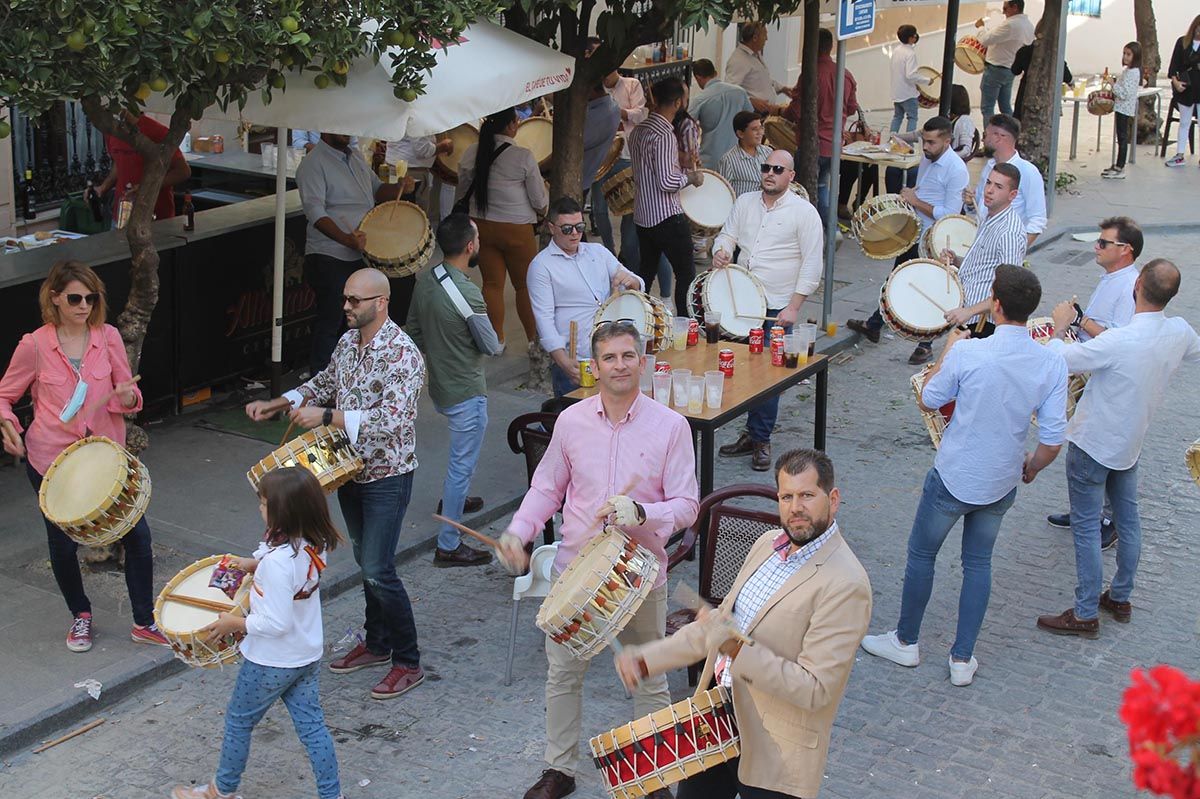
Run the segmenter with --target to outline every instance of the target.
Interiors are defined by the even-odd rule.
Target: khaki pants
[[[591,661],[581,661],[575,658],[568,649],[546,637],[548,668],[546,690],[547,724],[547,741],[545,759],[548,767],[575,777],[581,732],[583,680]],[[624,647],[645,644],[665,637],[667,594],[665,585],[652,590],[640,608],[617,638]],[[634,719],[640,718],[669,705],[671,701],[666,674],[644,680],[634,692]],[[604,668],[611,668],[611,656],[607,650],[592,659],[601,661]]]

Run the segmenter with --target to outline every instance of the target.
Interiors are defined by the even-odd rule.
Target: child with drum
[[[213,641],[231,634],[245,635],[239,647],[244,659],[225,714],[225,729],[219,764],[214,780],[201,786],[175,786],[171,799],[233,799],[246,764],[252,730],[278,698],[283,700],[309,757],[320,799],[342,799],[334,745],[319,702],[318,683],[319,662],[324,649],[319,584],[327,552],[336,548],[342,538],[330,519],[326,497],[314,474],[301,467],[285,467],[265,473],[259,484],[259,509],[266,526],[265,538],[251,558],[235,558],[237,568],[253,574],[249,616],[222,612],[217,621],[200,631]]]
[[[101,448],[120,458],[126,437],[124,414],[141,410],[143,400],[133,377],[122,339],[116,328],[105,323],[107,312],[104,283],[94,271],[79,261],[60,261],[53,266],[38,293],[44,325],[21,338],[0,383],[0,428],[4,450],[15,458],[26,458],[27,475],[35,491],[39,491],[50,468],[76,443],[88,436],[104,437]],[[124,574],[134,621],[131,636],[133,642],[164,646],[168,643],[154,624],[151,533],[144,515],[119,539],[124,549]],[[65,642],[71,651],[82,652],[92,649],[92,606],[84,589],[77,557],[78,543],[43,514],[53,575],[74,618]],[[104,494],[107,502],[112,489],[97,491],[74,483],[93,479],[95,470],[73,470],[67,492],[79,500],[89,494]],[[34,418],[22,441],[22,427],[12,408],[28,391],[33,399]],[[86,517],[92,513],[78,500],[68,516]]]

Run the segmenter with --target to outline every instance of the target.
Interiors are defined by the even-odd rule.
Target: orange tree
[[[265,101],[295,81],[312,81],[319,87],[347,84],[348,63],[359,57],[391,58],[395,97],[411,102],[424,90],[423,76],[436,63],[429,39],[453,41],[471,20],[497,11],[496,0],[181,0],[7,0],[0,9],[0,104],[18,106],[35,121],[61,99],[78,99],[96,129],[129,143],[143,157],[144,173],[126,230],[132,261],[130,295],[117,321],[135,373],[149,320],[159,297],[158,256],[151,239],[152,209],[172,155],[192,122],[212,105],[241,107],[250,91],[262,91]],[[153,90],[162,92],[175,103],[166,138],[156,144],[131,124]],[[375,32],[364,32],[361,24],[372,19],[381,23]]]

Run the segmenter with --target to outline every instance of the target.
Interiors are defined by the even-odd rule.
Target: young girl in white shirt
[[[1129,147],[1133,145],[1133,135],[1138,102],[1137,95],[1142,82],[1141,67],[1141,48],[1137,41],[1126,43],[1123,50],[1122,63],[1123,70],[1113,83],[1112,90],[1115,98],[1114,109],[1114,126],[1117,143],[1116,160],[1112,166],[1101,173],[1102,178],[1115,179],[1125,179],[1124,171]]]
[[[976,153],[978,142],[978,136],[976,127],[971,116],[971,101],[966,87],[960,84],[954,84],[952,90],[950,112],[950,118],[954,124],[952,131],[951,147],[965,162],[971,159]]]
[[[202,786],[178,786],[171,792],[172,799],[233,799],[247,761],[252,730],[278,698],[283,700],[309,757],[320,799],[342,799],[335,751],[319,701],[317,669],[324,648],[319,583],[327,551],[334,549],[342,539],[330,519],[326,497],[313,473],[299,467],[287,467],[265,473],[259,485],[260,512],[267,527],[264,539],[251,558],[235,558],[237,568],[254,574],[247,617],[223,612],[217,621],[202,630],[213,641],[230,634],[245,635],[239,647],[244,659],[225,715],[225,730],[219,765],[214,779]]]

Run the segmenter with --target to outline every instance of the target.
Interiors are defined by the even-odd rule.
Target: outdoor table
[[[699,433],[700,441],[698,457],[700,476],[700,496],[705,497],[713,491],[716,429],[738,418],[761,401],[776,396],[805,379],[817,375],[814,409],[813,447],[822,451],[825,447],[829,357],[819,354],[812,356],[807,365],[793,369],[772,366],[768,345],[761,354],[750,354],[748,344],[721,341],[717,344],[707,344],[702,333],[700,343],[683,351],[666,350],[655,355],[657,361],[670,363],[673,369],[691,369],[693,376],[702,376],[705,371],[717,369],[719,349],[732,349],[735,359],[734,375],[725,381],[721,407],[716,409],[706,407],[699,413],[688,413],[686,407],[672,407],[687,419],[694,434]],[[598,394],[598,387],[578,388],[566,396],[575,399],[582,399]]]
[[[1081,105],[1086,105],[1088,99],[1087,95],[1100,88],[1099,84],[1090,84],[1083,88],[1082,96],[1077,96],[1072,92],[1063,97],[1063,101],[1073,104],[1072,130],[1069,156],[1069,160],[1076,160],[1077,144]],[[1156,115],[1161,116],[1162,89],[1155,87],[1143,87],[1138,90],[1137,96],[1139,100],[1148,97],[1153,97],[1156,109]],[[1103,120],[1109,115],[1097,116],[1098,123],[1097,136],[1097,152],[1100,148]],[[1134,146],[1130,146],[1129,163],[1136,164],[1136,130],[1131,140]]]
[[[876,164],[882,169],[892,167],[907,171],[919,165],[923,154],[919,146],[914,146],[914,152],[909,155],[903,155],[891,153],[883,153],[864,155],[848,152],[843,148],[840,156],[842,161],[848,161],[856,164],[858,171],[857,207],[862,205],[866,195],[866,188],[862,182],[863,165]],[[838,176],[831,175],[831,205],[836,206],[836,199],[838,191]],[[884,178],[881,173],[880,178],[881,187],[877,189],[877,194],[885,190]]]

